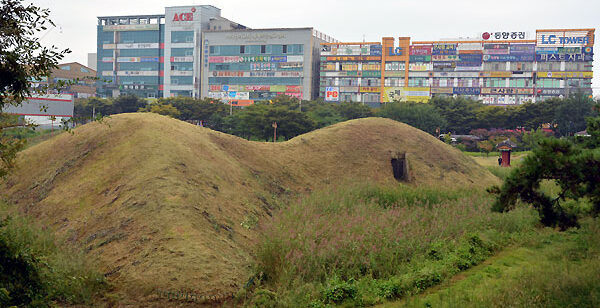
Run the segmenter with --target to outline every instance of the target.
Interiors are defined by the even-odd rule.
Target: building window
[[[283,49],[282,53],[285,54],[288,52],[288,46],[287,45],[283,45]]]
[[[64,65],[66,66],[61,66],[60,69],[63,70],[69,71],[71,70],[70,65]]]
[[[82,67],[81,66],[80,71],[84,73],[90,73],[88,72],[90,71],[85,68]]]
[[[245,54],[245,47],[246,46],[242,45],[240,47],[240,54]]]
[[[266,52],[266,45],[261,45],[261,54],[265,54]]]

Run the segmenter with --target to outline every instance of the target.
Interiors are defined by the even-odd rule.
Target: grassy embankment
[[[396,299],[405,299],[400,302],[391,302],[385,307],[496,306],[597,306],[600,302],[600,288],[594,284],[600,277],[600,240],[597,236],[600,226],[597,220],[585,219],[582,229],[560,232],[539,226],[537,213],[525,205],[509,213],[492,213],[489,208],[494,199],[482,190],[455,190],[418,188],[400,185],[393,188],[369,185],[354,185],[332,191],[316,193],[283,209],[270,221],[262,225],[262,238],[257,248],[259,285],[246,300],[246,306],[276,306],[291,307],[308,304],[312,307],[341,306],[369,306]],[[515,168],[499,168],[491,163],[497,158],[476,157],[478,162],[503,179]],[[544,182],[543,189],[556,195],[556,185]],[[514,156],[513,166],[517,165],[522,154]]]
[[[329,305],[354,306],[368,306],[418,293],[446,281],[458,273],[478,264],[509,245],[525,241],[536,234],[537,216],[531,209],[522,208],[507,214],[492,213],[490,209],[493,199],[483,191],[418,188],[402,185],[387,187],[368,185],[351,185],[331,191],[316,193],[275,213],[272,220],[261,225],[262,237],[257,248],[257,279],[260,283],[246,304],[250,306],[294,307],[301,306],[323,307]]]

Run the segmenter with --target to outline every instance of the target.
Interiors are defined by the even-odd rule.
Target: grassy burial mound
[[[155,114],[120,114],[99,123],[92,123],[75,129],[73,134],[63,134],[29,148],[21,153],[18,160],[18,168],[0,189],[24,213],[51,227],[74,244],[83,247],[91,258],[99,260],[105,275],[131,298],[139,301],[156,296],[157,290],[188,290],[208,295],[236,292],[251,275],[253,261],[252,248],[258,236],[255,226],[259,220],[272,214],[282,201],[322,187],[358,180],[390,185],[397,183],[395,176],[413,185],[454,188],[475,186],[482,187],[497,183],[497,178],[452,147],[417,129],[388,119],[370,118],[344,122],[279,143],[253,142]]]

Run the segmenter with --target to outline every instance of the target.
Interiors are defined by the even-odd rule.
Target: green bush
[[[82,253],[64,245],[57,244],[56,240],[49,231],[44,231],[35,226],[27,219],[17,216],[0,217],[0,306],[45,307],[51,306],[55,303],[78,304],[90,304],[93,298],[101,294],[106,289],[106,282],[103,275],[96,271],[93,264],[87,261]]]

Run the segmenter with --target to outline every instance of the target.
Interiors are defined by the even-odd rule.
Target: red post
[[[502,167],[510,167],[510,162],[511,150],[503,150],[505,151],[501,151],[502,155]]]

